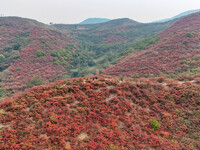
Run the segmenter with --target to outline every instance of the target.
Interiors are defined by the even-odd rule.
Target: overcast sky
[[[137,21],[142,22],[149,22],[153,21],[167,18],[171,17],[188,10],[200,9],[200,0],[0,0],[0,14],[7,16],[17,16],[34,19],[47,24],[51,22],[56,23],[78,23],[88,18],[92,18],[96,17],[113,19],[120,18],[130,18]]]

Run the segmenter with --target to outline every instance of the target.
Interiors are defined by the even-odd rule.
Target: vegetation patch
[[[160,40],[160,37],[156,35],[155,36],[151,36],[143,39],[141,39],[132,44],[131,47],[137,50],[145,49],[150,45],[155,43]]]
[[[45,81],[40,77],[36,76],[34,77],[27,82],[27,88],[31,88],[31,87],[40,85],[45,84]]]
[[[45,56],[45,54],[42,50],[38,50],[36,53],[36,57],[40,57]]]
[[[4,88],[0,88],[0,98],[7,96],[6,95],[6,90]]]
[[[152,128],[152,129],[156,131],[156,130],[160,129],[161,125],[155,118],[154,119],[150,119],[150,124]]]

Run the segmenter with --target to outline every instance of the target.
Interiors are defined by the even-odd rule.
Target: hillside
[[[173,22],[159,23],[152,23],[146,24],[137,22],[128,18],[120,18],[122,19],[117,19],[111,20],[107,22],[99,24],[78,25],[78,24],[73,25],[61,24],[54,24],[53,26],[60,30],[70,34],[74,35],[75,38],[80,41],[86,41],[89,43],[98,44],[110,44],[125,41],[130,41],[132,42],[140,38],[142,38],[154,35],[156,33],[157,33],[170,26]]]
[[[162,30],[171,24],[173,22],[157,24],[142,24],[127,18],[112,20],[107,23],[96,24],[92,25],[57,25],[51,26],[40,23],[34,20],[16,17],[1,17],[0,20],[0,48],[0,94],[0,98],[7,95],[8,96],[16,92],[21,91],[32,86],[43,84],[50,81],[72,77],[77,77],[98,74],[99,70],[102,74],[102,70],[116,63],[121,56],[129,54],[132,50],[122,52],[125,48],[135,40],[150,36]]]
[[[16,95],[10,98],[6,98],[0,105],[0,149],[68,149],[100,149],[117,150],[122,149],[126,150],[137,149],[200,149],[199,135],[200,131],[199,125],[200,105],[199,78],[189,81],[181,83],[176,81],[162,78],[142,79],[126,79],[122,81],[116,78],[101,76],[92,76],[94,77],[70,79],[32,88],[24,93]]]
[[[89,18],[85,20],[78,24],[95,24],[102,23],[110,21],[110,19],[104,18]]]
[[[168,21],[176,19],[181,19],[179,18],[184,17],[193,13],[199,12],[200,10],[200,9],[195,9],[197,10],[190,10],[179,14],[171,18],[164,19],[152,22],[155,23],[159,23]]]
[[[175,77],[181,74],[191,74],[189,75],[200,73],[200,67],[199,69],[200,61],[199,62],[200,54],[200,12],[193,14],[189,15],[177,21],[169,28],[165,30],[159,34],[160,40],[153,44],[149,46],[146,50],[142,50],[136,53],[132,53],[132,54],[125,58],[119,63],[105,70],[105,73],[111,75],[116,75],[135,76],[139,77],[140,76],[158,76],[163,74],[168,76]]]
[[[37,76],[41,82],[45,82],[52,81],[62,74],[64,72],[66,72],[66,66],[56,64],[57,58],[52,56],[53,51],[58,51],[58,52],[62,49],[67,49],[70,45],[75,44],[72,39],[72,37],[68,34],[63,33],[51,27],[38,22],[33,20],[23,18],[13,17],[0,17],[0,54],[0,87],[7,91],[7,95],[8,95],[14,92],[27,88],[27,83],[33,79],[37,79]],[[69,50],[69,56],[72,51],[73,50]],[[70,60],[66,61],[66,64],[68,64]]]
[[[121,57],[129,54],[139,48],[131,45],[136,42],[142,43],[140,40],[144,39],[146,42],[145,38],[153,36],[157,34],[170,26],[174,21],[163,23],[145,24],[137,22],[133,20],[126,18],[119,19],[115,19],[105,23],[89,25],[72,25],[58,24],[52,25],[62,31],[72,35],[78,44],[78,54],[82,56],[76,61],[83,63],[76,65],[76,69],[72,70],[72,77],[78,77],[85,76],[89,74],[95,74],[97,70],[103,70],[116,63],[121,59]],[[153,37],[153,41],[150,37],[147,41],[145,47],[157,41],[160,37]],[[91,60],[87,62],[83,62],[87,59]]]

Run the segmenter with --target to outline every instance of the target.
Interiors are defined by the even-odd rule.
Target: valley
[[[200,75],[200,12],[189,14],[173,20],[154,23],[142,23],[126,18],[110,20],[103,20],[99,23],[92,23],[70,24],[53,24],[47,25],[31,19],[16,17],[0,17],[0,149],[4,150],[17,149],[30,150],[41,149],[82,150],[138,150],[143,149],[156,150],[165,149],[176,150],[187,149],[195,150],[200,149]]]

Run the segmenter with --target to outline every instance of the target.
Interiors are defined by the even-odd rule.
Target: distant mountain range
[[[199,11],[200,11],[200,9],[195,9],[197,10],[190,10],[179,14],[171,18],[170,18],[159,20],[152,22],[153,23],[158,23],[165,22],[176,19],[186,16],[190,14],[195,13]]]
[[[160,23],[169,21],[183,17],[193,13],[199,12],[200,10],[200,9],[196,9],[194,10],[190,10],[179,14],[173,17],[160,20],[154,21],[151,23]],[[103,18],[89,18],[79,23],[80,24],[93,24],[104,23],[110,21],[111,21],[111,19]]]
[[[89,18],[85,20],[80,23],[81,24],[93,24],[102,23],[110,21],[110,19],[104,18]]]

